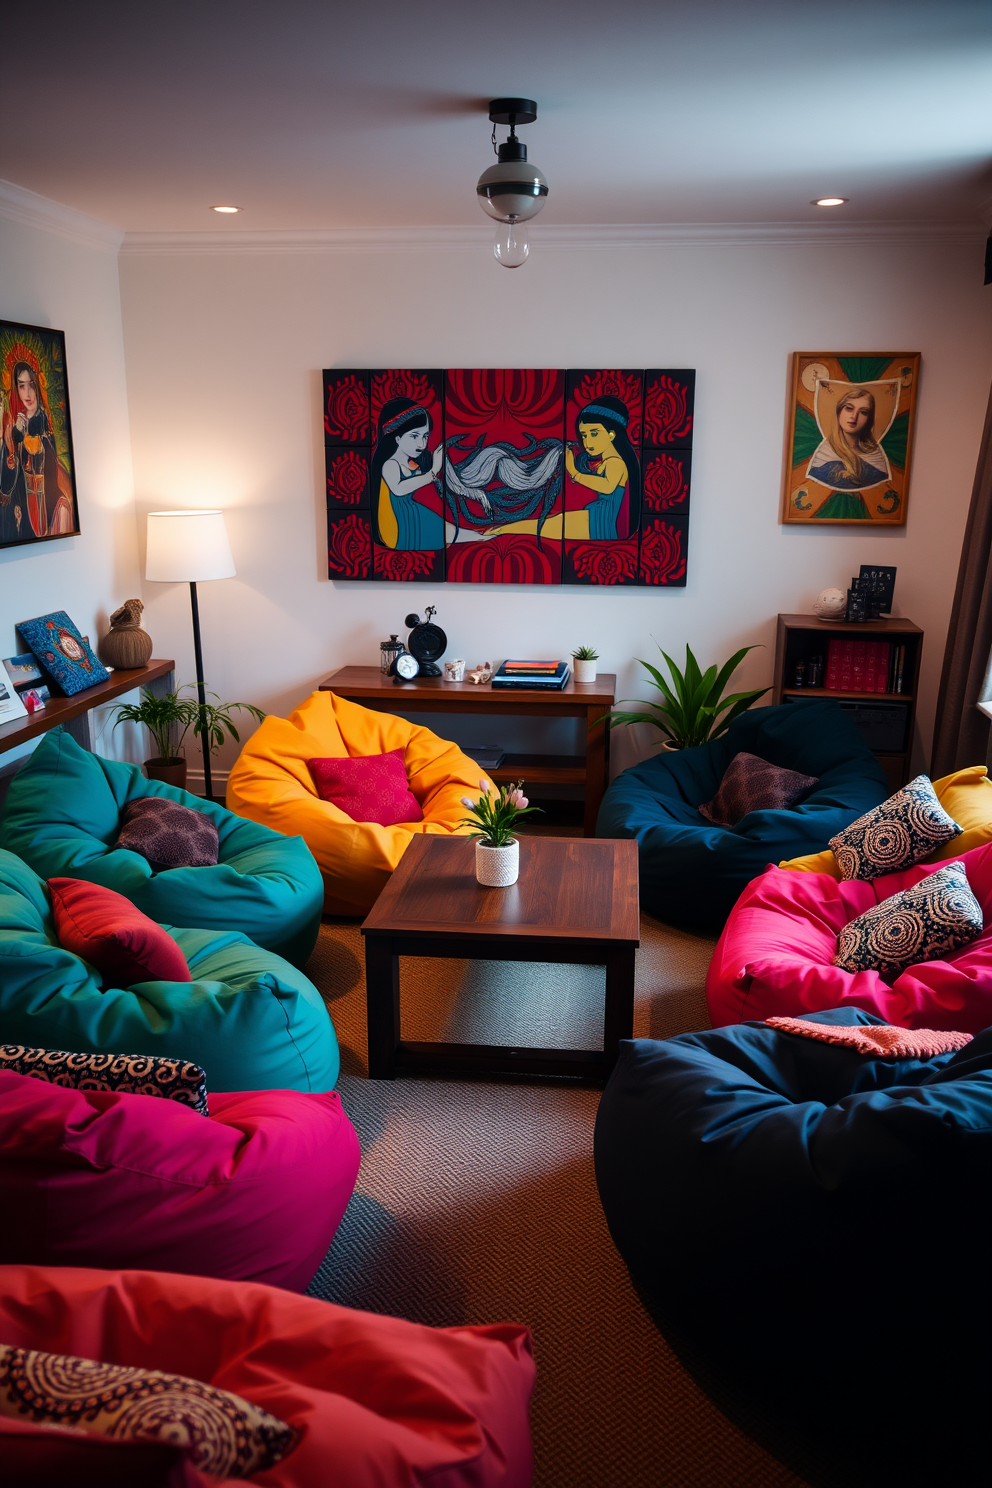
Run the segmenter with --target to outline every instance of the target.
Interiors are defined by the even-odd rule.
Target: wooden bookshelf
[[[894,790],[909,780],[924,631],[910,620],[894,618],[854,623],[843,621],[825,622],[810,614],[778,614],[773,699],[776,704],[802,698],[830,698],[849,706],[856,722],[869,731],[880,728],[894,736],[885,742],[894,744],[898,733],[901,747],[872,747]],[[907,646],[903,691],[880,693],[793,685],[796,665],[801,660],[808,666],[812,656],[822,655],[826,669],[829,640],[840,635],[863,640],[885,640]]]

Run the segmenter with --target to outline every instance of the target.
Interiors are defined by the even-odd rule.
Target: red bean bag
[[[0,1070],[0,1190],[4,1195],[4,1219],[0,1227],[0,1261],[144,1268],[265,1282],[301,1291],[309,1284],[332,1239],[353,1189],[360,1160],[358,1140],[336,1093],[305,1093],[283,1090],[209,1095],[209,1118],[176,1100],[136,1094],[67,1089],[24,1075]]]
[[[238,1394],[300,1430],[303,1440],[281,1463],[250,1478],[260,1488],[372,1488],[525,1488],[532,1481],[528,1410],[534,1377],[529,1330],[516,1324],[434,1329],[395,1318],[359,1312],[266,1286],[148,1272],[3,1265],[0,1269],[0,1343],[183,1374]]]
[[[778,1015],[799,1015],[848,1006],[860,1008],[893,1025],[978,1033],[992,1024],[992,843],[963,854],[882,877],[871,882],[839,881],[824,873],[798,873],[771,867],[744,890],[719,940],[707,976],[706,990],[711,1020],[716,1027]],[[880,901],[914,885],[954,860],[963,862],[971,888],[982,908],[986,929],[977,940],[942,959],[915,964],[890,982],[876,971],[847,972],[833,965],[841,928]]]

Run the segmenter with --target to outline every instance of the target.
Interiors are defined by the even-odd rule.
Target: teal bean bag
[[[165,927],[183,950],[193,982],[144,981],[129,988],[105,988],[93,967],[57,943],[46,884],[13,854],[0,850],[0,1042],[84,1052],[162,1055],[192,1061],[206,1069],[208,1088],[220,1091],[283,1089],[323,1092],[333,1088],[339,1072],[339,1052],[332,1024],[320,994],[302,972],[237,932]]]
[[[833,700],[804,699],[791,704],[750,709],[735,719],[726,733],[704,745],[659,754],[619,774],[604,795],[597,822],[598,837],[635,839],[638,843],[641,907],[661,920],[707,934],[719,934],[744,887],[770,864],[826,849],[830,838],[889,795],[885,774],[851,718]],[[702,815],[698,807],[714,798],[727,767],[738,752],[748,752],[779,766],[817,778],[817,783],[793,809],[752,810],[731,828],[715,825]]]
[[[316,942],[323,905],[323,885],[319,869],[302,838],[286,836],[239,817],[210,801],[145,777],[137,766],[104,759],[83,749],[60,728],[49,733],[11,782],[0,828],[0,847],[16,854],[44,879],[67,875],[118,891],[156,922],[203,929],[241,931],[262,946],[303,967]],[[146,859],[135,852],[114,848],[125,804],[145,796],[162,796],[209,816],[219,833],[219,863],[215,866],[154,871]]]

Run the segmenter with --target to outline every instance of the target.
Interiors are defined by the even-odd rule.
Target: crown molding
[[[0,217],[15,221],[23,225],[52,233],[82,245],[115,254],[119,251],[125,235],[123,231],[102,220],[76,210],[8,181],[0,180]]]
[[[808,244],[812,246],[873,243],[902,246],[959,244],[978,241],[984,234],[980,220],[937,222],[867,222],[829,225],[809,222],[668,224],[543,224],[532,227],[532,246],[577,249],[670,246]],[[480,225],[312,228],[293,230],[255,230],[232,227],[221,230],[186,232],[126,232],[120,252],[127,255],[216,254],[300,254],[428,249],[433,251],[489,248],[492,234],[485,224]]]

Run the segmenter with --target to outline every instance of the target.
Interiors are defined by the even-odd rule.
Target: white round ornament
[[[835,621],[843,618],[846,612],[847,597],[845,592],[837,588],[825,588],[817,597],[813,604],[813,611],[817,618],[826,621]]]

